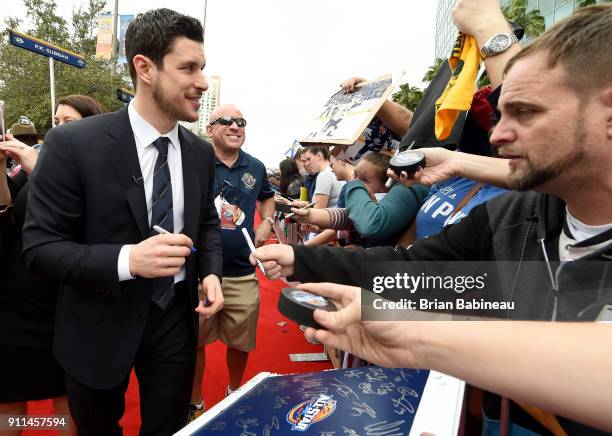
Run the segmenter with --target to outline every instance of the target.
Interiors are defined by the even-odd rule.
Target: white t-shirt
[[[328,165],[324,170],[318,173],[315,186],[314,195],[320,194],[329,196],[329,198],[327,207],[335,207],[337,204],[341,189],[346,182],[338,181],[335,175]]]
[[[580,258],[596,251],[610,243],[610,238],[595,238],[597,236],[612,229],[612,223],[595,226],[586,225],[573,216],[566,206],[566,224],[560,235],[559,246],[559,257],[561,261],[568,261]],[[593,241],[587,241],[593,237]]]

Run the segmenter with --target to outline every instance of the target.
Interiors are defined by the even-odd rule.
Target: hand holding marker
[[[266,273],[264,267],[260,260],[255,257],[255,254],[256,250],[254,245],[251,239],[247,229],[243,227],[242,229],[241,229],[248,246],[251,252],[251,253],[255,259],[257,264],[261,271],[265,276]]]
[[[298,209],[302,210],[305,210],[310,208],[317,204],[317,201],[314,201],[310,203]],[[296,214],[293,212],[286,215],[285,214],[285,219],[288,219],[294,216]]]
[[[157,233],[162,234],[170,234],[172,233],[163,228],[157,225],[155,225],[152,227]],[[194,246],[190,247],[192,253],[196,253],[197,251],[197,250]]]

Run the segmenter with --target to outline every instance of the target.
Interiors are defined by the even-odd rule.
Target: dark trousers
[[[142,342],[136,356],[134,367],[139,384],[140,408],[142,423],[140,435],[171,435],[186,424],[195,364],[196,343],[192,326],[192,311],[186,289],[177,287],[175,299],[164,311],[152,303]],[[66,381],[70,409],[80,436],[98,435],[102,436],[123,435],[119,422],[124,413],[125,405],[124,397],[129,381],[129,373],[121,384],[109,390],[99,390],[84,385],[66,374]]]

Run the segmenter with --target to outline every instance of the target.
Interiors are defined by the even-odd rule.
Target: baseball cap
[[[37,134],[35,126],[29,119],[27,116],[20,116],[17,122],[12,125],[10,131],[13,136],[26,135],[35,135]]]

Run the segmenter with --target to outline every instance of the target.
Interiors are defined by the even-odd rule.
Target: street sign
[[[70,51],[33,37],[13,30],[9,30],[10,42],[14,46],[42,55],[73,66],[79,68],[84,68],[86,65],[84,59],[84,57]]]

